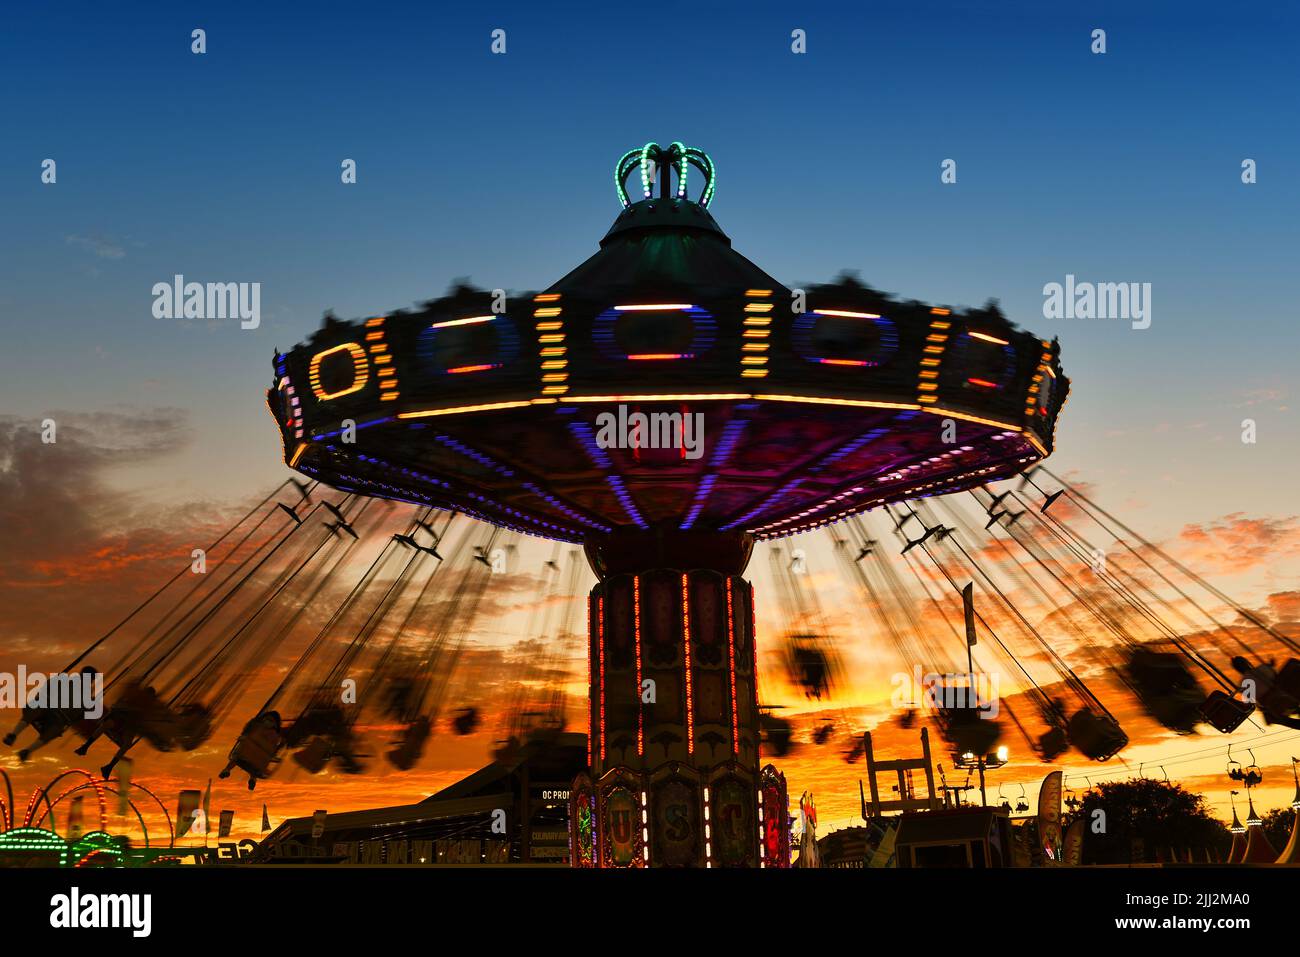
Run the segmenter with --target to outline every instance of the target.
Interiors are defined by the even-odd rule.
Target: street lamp
[[[983,754],[976,754],[969,751],[951,756],[954,766],[963,769],[978,769],[980,782],[981,800],[983,806],[987,806],[985,775],[985,770],[995,770],[1007,764],[1009,760],[1009,748],[1004,745],[998,747],[996,751]]]

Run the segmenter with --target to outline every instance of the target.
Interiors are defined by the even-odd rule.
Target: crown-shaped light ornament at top
[[[687,194],[689,168],[693,166],[704,176],[704,184],[698,199],[693,202],[706,209],[713,198],[715,183],[715,168],[711,158],[703,151],[675,141],[667,147],[651,142],[623,154],[616,166],[615,180],[620,201],[625,208],[633,204],[625,183],[632,172],[639,169],[643,201],[654,198],[655,178],[659,181],[658,199],[670,198],[689,201]],[[674,172],[676,176],[675,188],[672,182]]]

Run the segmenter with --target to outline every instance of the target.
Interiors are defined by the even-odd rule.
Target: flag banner
[[[268,814],[267,805],[263,804],[261,831],[266,832],[271,829]]]
[[[1084,838],[1084,820],[1080,817],[1073,821],[1065,834],[1062,855],[1062,863],[1069,866],[1080,866],[1082,856],[1082,846]],[[1188,863],[1191,863],[1190,850]]]
[[[1045,777],[1040,789],[1038,805],[1038,831],[1042,850],[1047,860],[1053,863],[1060,863],[1062,835],[1060,822],[1061,812],[1063,771],[1057,770],[1051,772]]]
[[[228,837],[231,833],[233,824],[234,810],[226,809],[219,812],[219,826],[218,837]]]

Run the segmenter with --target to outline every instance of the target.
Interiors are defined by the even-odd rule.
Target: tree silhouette
[[[1264,833],[1271,845],[1280,852],[1285,848],[1290,838],[1296,811],[1289,807],[1270,810],[1262,816]]]
[[[1212,849],[1218,859],[1223,859],[1232,839],[1225,825],[1212,816],[1202,796],[1188,791],[1176,783],[1144,778],[1101,783],[1083,795],[1081,807],[1065,821],[1066,826],[1076,817],[1081,816],[1086,824],[1081,858],[1085,864],[1114,864],[1153,863],[1164,858],[1172,847],[1181,857],[1189,847],[1200,857],[1206,848]]]

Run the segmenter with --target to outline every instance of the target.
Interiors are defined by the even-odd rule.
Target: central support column
[[[590,669],[589,776],[581,776],[574,786],[571,814],[576,865],[583,866],[759,866],[765,852],[760,846],[759,733],[752,587],[741,576],[753,544],[744,534],[624,530],[587,546],[588,557],[601,579],[589,597]]]

